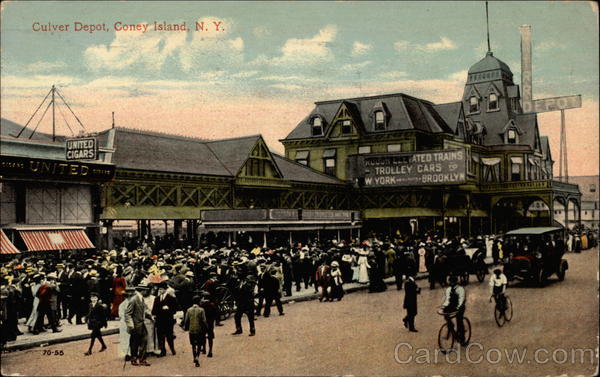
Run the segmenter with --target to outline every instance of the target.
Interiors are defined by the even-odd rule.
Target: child
[[[102,327],[107,327],[107,307],[99,301],[98,293],[92,292],[90,295],[90,306],[87,318],[88,329],[92,330],[90,345],[88,351],[83,354],[87,356],[91,355],[93,346],[97,337],[102,347],[99,352],[106,351],[107,347],[103,340],[101,332]]]
[[[200,348],[204,341],[205,334],[208,327],[204,309],[199,306],[201,298],[198,296],[193,297],[193,306],[186,311],[184,321],[184,329],[189,332],[189,337],[193,355],[195,367],[200,367],[199,361]]]
[[[218,320],[218,308],[215,302],[211,300],[211,296],[209,292],[203,291],[202,294],[202,301],[200,306],[204,309],[207,322],[207,326],[206,335],[203,340],[202,349],[202,353],[206,355],[206,339],[208,339],[208,352],[207,357],[211,358],[213,356],[212,352],[213,348],[214,331],[215,321]]]

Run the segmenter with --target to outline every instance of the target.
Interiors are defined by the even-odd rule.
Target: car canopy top
[[[529,227],[525,228],[521,228],[507,232],[506,235],[539,235],[552,232],[559,231],[563,230],[563,228],[557,227]]]

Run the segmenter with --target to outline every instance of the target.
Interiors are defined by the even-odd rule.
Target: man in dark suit
[[[404,289],[405,293],[403,306],[406,310],[407,315],[403,318],[404,326],[408,328],[412,332],[417,332],[415,327],[414,320],[417,314],[417,296],[420,292],[420,288],[417,286],[413,276],[409,276],[406,281]]]
[[[155,325],[156,327],[158,342],[161,352],[160,356],[162,357],[166,355],[165,342],[165,337],[173,355],[177,354],[176,353],[174,346],[173,326],[175,322],[174,317],[173,317],[177,310],[177,303],[176,298],[166,292],[167,286],[166,282],[162,282],[159,286],[158,294],[154,301],[152,312],[156,319]]]
[[[135,366],[141,365],[144,366],[150,366],[146,359],[147,331],[144,322],[146,307],[141,292],[149,287],[140,285],[136,287],[136,292],[129,298],[129,302],[125,314],[125,319],[127,330],[130,335],[131,364]]]

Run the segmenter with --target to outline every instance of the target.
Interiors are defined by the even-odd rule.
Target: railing
[[[481,191],[489,192],[498,191],[523,191],[553,189],[560,191],[565,191],[573,193],[579,193],[578,186],[574,184],[551,180],[544,180],[540,181],[513,181],[507,182],[485,183],[481,184],[480,187]]]
[[[255,177],[238,177],[235,181],[236,185],[249,186],[284,187],[288,187],[292,186],[289,183],[279,179],[263,178],[259,177],[253,178]]]

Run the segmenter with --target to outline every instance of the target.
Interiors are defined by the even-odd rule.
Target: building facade
[[[540,135],[535,113],[523,113],[520,103],[519,86],[513,82],[513,74],[508,66],[488,52],[484,58],[469,69],[462,99],[454,103],[438,104],[401,93],[317,102],[312,110],[283,141],[287,158],[345,181],[353,186],[356,206],[362,211],[366,228],[406,231],[441,229],[446,234],[495,233],[527,225],[550,225],[554,223],[554,206],[575,206],[574,220],[578,221],[580,194],[576,185],[554,181],[552,175],[553,162],[549,151],[548,140]],[[542,202],[547,209],[528,216],[535,202]]]

